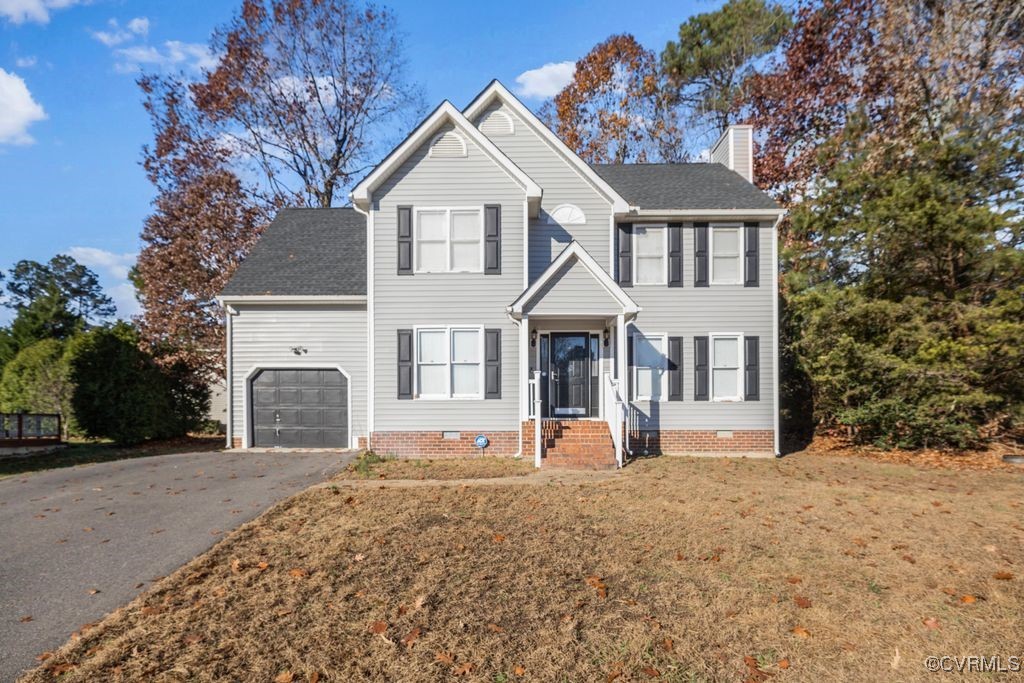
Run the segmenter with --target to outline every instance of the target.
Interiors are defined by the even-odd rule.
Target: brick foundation
[[[634,455],[649,454],[723,454],[746,453],[774,453],[773,431],[769,430],[734,430],[728,432],[731,436],[720,435],[720,432],[712,430],[663,430],[659,431],[639,431],[630,433],[630,447]]]
[[[232,448],[241,448],[242,446],[242,439],[239,437],[233,437],[232,440]]]
[[[372,449],[378,454],[395,456],[401,458],[446,459],[486,457],[512,457],[518,452],[519,431],[505,431],[499,432],[468,430],[462,430],[458,439],[445,439],[439,431],[403,431],[373,432],[371,436]],[[474,443],[475,436],[482,433],[486,435],[490,443],[485,449],[478,448]]]

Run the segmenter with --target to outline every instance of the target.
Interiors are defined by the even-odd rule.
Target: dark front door
[[[552,333],[551,338],[550,365],[551,399],[552,413],[553,417],[566,417],[571,416],[584,417],[590,415],[590,354],[588,333]]]
[[[253,445],[257,447],[323,448],[348,448],[348,392],[347,379],[339,370],[323,369],[267,369],[259,372],[252,380],[251,392],[253,408]]]

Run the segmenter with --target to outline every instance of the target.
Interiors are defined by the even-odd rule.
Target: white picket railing
[[[529,404],[528,409],[529,413],[528,417],[534,421],[534,455],[535,467],[540,468],[542,463],[542,450],[541,446],[542,442],[542,405],[540,388],[541,376],[540,370],[533,373],[533,379],[528,380],[528,398]]]
[[[627,416],[626,411],[628,407],[621,394],[619,380],[613,379],[610,373],[604,373],[604,394],[605,400],[604,413],[606,421],[612,437],[615,450],[616,465],[621,468],[623,464],[624,451],[623,436],[623,425]]]

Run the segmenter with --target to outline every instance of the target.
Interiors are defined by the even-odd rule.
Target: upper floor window
[[[667,283],[668,231],[664,225],[651,225],[635,224],[632,231],[634,262],[634,283],[640,285],[663,285]]]
[[[418,329],[416,341],[416,360],[417,396],[421,398],[482,398],[483,374],[481,360],[483,356],[483,334],[481,328],[439,327]]]
[[[581,225],[586,223],[586,217],[584,213],[578,206],[571,204],[561,204],[550,211],[547,215],[546,221],[548,224],[571,225]]]
[[[742,381],[741,340],[740,336],[723,336],[712,336],[711,351],[711,361],[712,371],[711,380],[713,401],[739,401],[742,397],[741,391]]]
[[[711,283],[716,284],[742,284],[742,228],[738,225],[712,225],[711,230]]]
[[[661,399],[664,394],[664,386],[667,380],[667,358],[666,339],[664,335],[647,335],[636,333],[633,335],[634,373],[635,400],[657,401]]]
[[[417,208],[415,212],[415,271],[421,273],[482,272],[483,252],[484,247],[482,209],[474,207],[460,208]]]

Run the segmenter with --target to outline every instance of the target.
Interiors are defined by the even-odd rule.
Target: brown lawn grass
[[[344,480],[375,479],[398,480],[430,480],[485,479],[528,475],[536,472],[532,460],[489,457],[469,460],[391,459],[366,458],[364,454],[336,475],[335,479]]]
[[[663,458],[638,462],[620,473],[600,477],[528,478],[519,484],[421,485],[346,483],[310,490],[272,509],[59,650],[23,680],[92,681],[148,680],[377,681],[450,680],[461,671],[471,681],[724,681],[765,680],[764,671],[775,681],[936,680],[922,665],[926,655],[1020,655],[1024,602],[1024,494],[1020,473],[925,470],[852,458],[801,456],[777,460]]]

